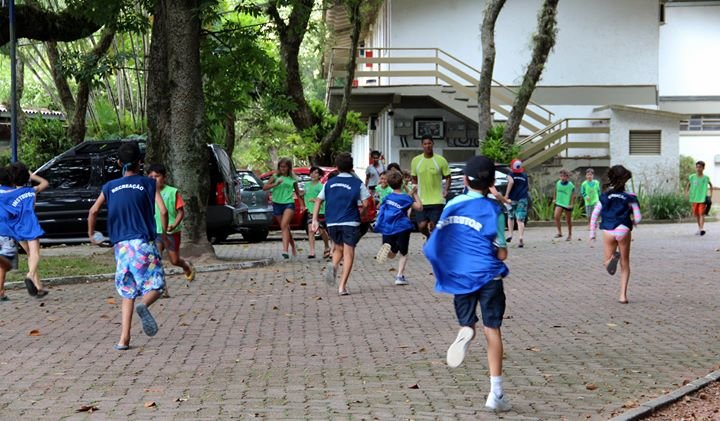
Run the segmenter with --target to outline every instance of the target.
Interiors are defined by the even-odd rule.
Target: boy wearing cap
[[[475,325],[479,320],[476,314],[476,306],[480,304],[484,333],[487,343],[487,355],[490,374],[491,389],[485,407],[495,411],[508,411],[511,407],[503,392],[502,368],[503,350],[501,328],[505,307],[505,297],[502,279],[510,273],[503,261],[507,256],[507,247],[504,235],[505,219],[500,204],[489,196],[489,189],[494,184],[495,166],[491,160],[482,156],[475,156],[467,162],[464,172],[464,182],[468,189],[467,193],[456,196],[445,206],[435,230],[424,246],[424,253],[432,265],[436,280],[435,290],[442,293],[454,294],[455,312],[461,327],[455,340],[447,351],[447,362],[450,367],[457,367],[462,363],[469,345],[475,334]]]
[[[118,150],[118,162],[122,167],[122,177],[108,182],[103,186],[100,194],[88,214],[88,235],[92,243],[97,243],[95,239],[95,226],[97,217],[102,206],[107,202],[108,211],[107,224],[110,237],[114,250],[116,262],[115,286],[118,293],[122,298],[121,310],[122,314],[121,333],[119,341],[113,348],[123,351],[130,349],[130,332],[134,308],[141,320],[143,330],[147,336],[154,336],[159,329],[148,307],[159,298],[165,287],[165,276],[159,252],[154,241],[156,237],[155,210],[156,205],[160,215],[161,228],[160,233],[164,239],[168,224],[168,212],[154,179],[140,175],[140,163],[141,155],[138,145],[134,142],[125,142]],[[137,297],[141,297],[141,303],[134,304]]]
[[[522,166],[522,161],[518,159],[513,159],[510,164],[510,168],[512,173],[508,180],[509,182],[507,188],[506,193],[512,204],[508,217],[508,228],[509,234],[506,239],[509,243],[513,237],[514,222],[517,221],[519,236],[519,242],[518,247],[523,249],[524,245],[523,239],[528,206],[529,188],[528,178]]]

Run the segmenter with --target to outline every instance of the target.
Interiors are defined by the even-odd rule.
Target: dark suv
[[[114,140],[110,141],[87,141],[77,145],[43,165],[35,173],[48,180],[50,187],[37,196],[35,210],[41,225],[45,232],[43,243],[66,243],[87,241],[87,221],[88,211],[100,193],[102,185],[121,176],[121,170],[117,164],[117,151],[120,145],[127,140]],[[208,237],[212,242],[224,240],[227,236],[236,232],[247,218],[247,207],[241,201],[235,179],[235,167],[225,151],[219,145],[208,145],[207,150],[209,161],[209,181],[210,192],[207,202],[207,227]],[[105,206],[98,217],[96,230],[107,234],[106,223],[107,211]],[[145,140],[137,141],[144,156]]]

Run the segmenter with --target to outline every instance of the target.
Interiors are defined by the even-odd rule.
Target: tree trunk
[[[545,0],[538,15],[538,26],[537,31],[533,38],[533,50],[532,57],[514,102],[504,130],[503,140],[509,144],[513,144],[517,136],[524,113],[537,84],[540,79],[549,55],[555,44],[557,31],[557,8],[559,0]]]
[[[167,167],[171,183],[178,187],[184,196],[186,214],[183,233],[185,255],[214,255],[214,251],[207,241],[206,232],[206,209],[209,192],[208,156],[203,127],[204,104],[200,64],[200,35],[201,25],[198,13],[201,0],[158,0],[156,4],[152,36],[148,93],[148,115],[151,135],[148,147],[147,162],[163,162]]]
[[[275,0],[268,3],[266,7],[266,12],[275,25],[280,43],[281,60],[286,73],[283,83],[283,89],[296,106],[288,113],[295,127],[299,130],[304,130],[314,126],[316,120],[305,98],[298,58],[301,44],[305,36],[315,0],[300,0],[296,1],[287,23],[279,14],[277,2],[279,1]]]
[[[490,0],[487,5],[481,28],[482,57],[483,57],[482,65],[478,87],[478,106],[479,114],[478,135],[481,142],[487,137],[487,132],[493,125],[491,99],[492,79],[496,53],[494,36],[495,30],[495,25],[500,12],[505,4],[505,0]]]
[[[234,112],[232,112],[227,114],[224,123],[225,135],[225,139],[224,143],[226,152],[231,159],[234,151],[236,139],[236,131],[235,126],[236,120],[236,116]]]
[[[59,50],[58,50],[57,42],[51,41],[45,43],[47,57],[48,57],[50,70],[52,77],[66,115],[67,120],[72,119],[75,113],[75,100],[66,77],[62,72],[62,68]]]
[[[349,101],[352,91],[352,82],[354,78],[358,53],[358,48],[360,35],[363,23],[363,20],[360,12],[362,1],[356,0],[350,0],[346,6],[350,22],[352,23],[350,59],[347,66],[347,77],[343,92],[343,98],[338,113],[336,123],[332,130],[322,139],[319,152],[319,160],[326,165],[333,165],[331,154],[333,145],[342,134],[346,124],[349,105]]]

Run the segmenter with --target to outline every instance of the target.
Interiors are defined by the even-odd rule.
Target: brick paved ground
[[[474,342],[463,366],[452,371],[444,364],[444,355],[457,330],[450,297],[434,293],[430,268],[420,254],[421,237],[413,235],[408,287],[392,286],[392,263],[377,265],[372,258],[380,240],[372,234],[362,239],[348,297],[340,297],[321,281],[322,262],[304,259],[246,271],[208,273],[186,288],[178,277],[172,277],[173,297],[152,307],[160,325],[159,335],[147,339],[135,325],[131,351],[122,352],[111,350],[119,332],[119,300],[110,282],[56,287],[43,303],[17,290],[9,293],[11,301],[0,303],[0,419],[219,419],[242,418],[291,419],[496,419],[482,409],[489,387],[483,343]],[[603,272],[600,247],[589,248],[586,242],[552,242],[550,228],[531,228],[524,249],[512,248],[509,263],[512,272],[505,285],[509,305],[503,330],[506,346],[506,391],[515,408],[505,419],[607,419],[629,401],[642,401],[671,390],[718,367],[720,290],[717,285],[719,233],[712,225],[706,238],[694,237],[692,225],[641,225],[633,245],[633,268],[628,305],[617,304],[618,279]],[[220,256],[239,258],[278,256],[280,245],[277,239],[259,245],[233,244],[218,246]],[[82,405],[96,405],[99,413],[74,413]],[[35,328],[40,336],[28,335]]]

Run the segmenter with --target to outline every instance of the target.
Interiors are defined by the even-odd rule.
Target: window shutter
[[[661,155],[661,130],[631,130],[629,135],[630,155]]]

